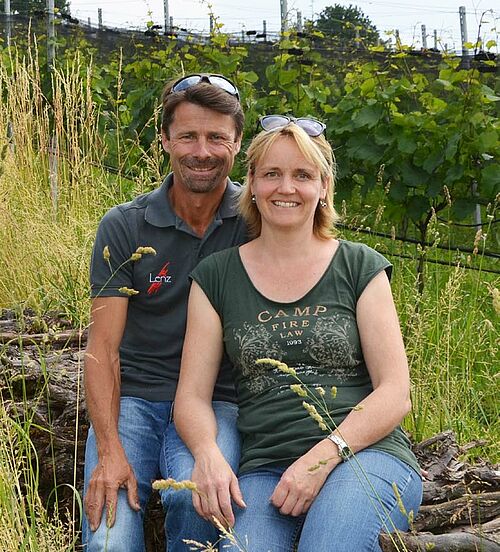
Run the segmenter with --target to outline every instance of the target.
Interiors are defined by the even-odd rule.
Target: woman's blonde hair
[[[336,170],[336,163],[331,146],[322,134],[317,137],[311,137],[295,123],[292,122],[281,128],[270,131],[263,131],[254,137],[246,153],[247,171],[246,184],[243,188],[239,198],[239,210],[246,222],[253,237],[259,236],[261,232],[261,215],[256,205],[252,200],[252,193],[250,187],[250,183],[255,173],[255,168],[278,139],[284,136],[293,139],[304,157],[318,168],[323,182],[328,182],[324,203],[327,203],[323,208],[319,203],[314,214],[313,234],[320,239],[328,239],[335,236],[335,224],[340,218],[333,206],[334,189]]]

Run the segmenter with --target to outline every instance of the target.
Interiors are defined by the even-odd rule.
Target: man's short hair
[[[178,80],[178,78],[167,83],[163,91],[162,100],[162,108],[163,106],[161,129],[169,138],[169,128],[174,119],[176,107],[185,101],[232,117],[234,122],[236,131],[235,140],[239,139],[243,135],[244,121],[244,115],[241,105],[236,96],[230,94],[219,87],[203,81],[195,85],[178,92],[171,92],[172,87]]]

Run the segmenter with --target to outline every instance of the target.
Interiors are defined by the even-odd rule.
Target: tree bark
[[[490,493],[468,494],[462,497],[435,505],[422,505],[415,521],[415,528],[417,531],[432,530],[444,527],[471,524],[473,525],[486,522],[496,518],[500,515],[500,492],[494,492]]]
[[[381,534],[379,541],[383,552],[392,552],[400,550],[405,550],[409,552],[500,552],[500,545],[496,542],[475,534],[467,533],[452,533],[436,535],[424,533],[414,535],[409,533],[397,532],[397,534]]]

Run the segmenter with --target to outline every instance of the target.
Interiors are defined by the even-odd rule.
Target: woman
[[[331,148],[323,135],[325,125],[312,119],[269,116],[260,119],[264,130],[254,138],[247,152],[248,167],[247,184],[240,199],[240,210],[256,237],[247,244],[209,256],[194,270],[180,380],[175,402],[175,425],[196,459],[192,477],[200,492],[192,496],[197,512],[208,520],[214,516],[231,526],[252,552],[290,552],[298,541],[298,552],[380,551],[378,534],[408,528],[408,514],[420,506],[422,486],[417,463],[399,424],[410,408],[408,366],[389,282],[391,266],[385,258],[365,245],[335,239],[331,229],[337,217],[333,207],[334,161]],[[242,438],[242,454],[238,480],[216,446],[217,429],[211,407],[211,394],[224,348],[233,362],[239,405],[238,425]],[[313,404],[316,397],[328,413],[309,413],[301,402]],[[279,362],[255,362],[267,357]]]

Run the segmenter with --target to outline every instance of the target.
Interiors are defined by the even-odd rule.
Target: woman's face
[[[308,229],[312,232],[315,211],[320,200],[325,198],[327,185],[321,178],[320,169],[305,158],[292,137],[281,136],[256,165],[254,174],[250,180],[251,191],[255,196],[257,208],[261,214],[263,230],[267,224],[272,227],[283,227]]]

